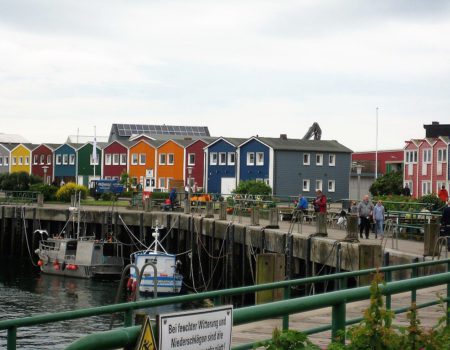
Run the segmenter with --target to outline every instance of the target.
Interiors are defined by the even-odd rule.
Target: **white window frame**
[[[255,161],[257,166],[263,166],[264,164],[264,152],[256,152],[256,157]]]
[[[23,158],[24,157],[20,156],[18,158],[18,165],[23,165]]]
[[[246,164],[248,166],[254,166],[255,164],[255,153],[253,152],[247,152],[246,161],[247,159]]]
[[[69,154],[69,165],[75,165],[75,154]]]
[[[159,159],[158,158],[159,165],[166,165],[167,159],[167,154],[165,153],[160,153],[158,157]]]
[[[188,153],[188,166],[195,166],[195,159],[196,154],[194,153]]]
[[[218,157],[219,155],[219,165],[226,165],[227,163],[227,156],[226,152],[219,152]]]
[[[437,162],[438,162],[442,163],[447,162],[447,149],[445,148],[441,148],[437,149]]]
[[[0,166],[3,166],[3,156],[0,156]]]
[[[9,164],[9,156],[5,156],[4,159],[4,166],[8,166]]]
[[[303,165],[310,165],[310,161],[311,157],[310,153],[303,153]]]
[[[315,182],[315,188],[316,192],[318,190],[323,191],[323,180],[319,179],[316,179]]]
[[[90,155],[90,165],[98,165],[99,163],[99,154],[96,155],[96,161],[94,162],[93,156],[92,152]]]
[[[131,156],[131,165],[138,165],[138,154],[136,153],[132,153]]]
[[[309,192],[310,190],[310,179],[303,179],[302,186],[304,192]]]
[[[218,157],[217,152],[211,152],[210,155],[210,165],[217,165],[218,161]]]
[[[160,177],[159,180],[159,188],[166,188],[166,179],[164,177]]]
[[[167,165],[174,165],[174,153],[168,153],[167,156]]]
[[[48,154],[47,157],[47,165],[51,165],[52,161],[52,155]],[[70,158],[69,161],[70,163]]]
[[[336,155],[334,154],[329,154],[328,159],[329,166],[335,166],[336,164]]]
[[[46,155],[42,154],[40,156],[40,164],[43,165],[45,164],[45,156]]]
[[[56,165],[61,165],[62,157],[62,155],[60,154],[56,154],[55,161]]]
[[[335,192],[335,180],[328,180],[328,192]]]
[[[264,178],[264,183],[269,186],[270,186],[270,180],[271,179],[267,178],[265,180]]]
[[[417,150],[412,150],[410,151],[406,151],[406,163],[417,163]]]
[[[140,153],[139,156],[139,165],[146,165],[146,153]]]
[[[12,157],[12,164],[14,167],[17,163],[17,157],[13,156],[15,157]]]
[[[105,155],[105,165],[111,165],[112,163],[112,154],[108,153],[106,154]]]
[[[236,156],[235,152],[228,152],[227,159],[228,165],[235,165],[235,156]]]
[[[426,148],[428,149],[423,149],[423,163],[430,164],[432,161],[432,149],[430,148]]]
[[[112,153],[112,161],[113,165],[119,165],[120,163],[120,155],[118,153],[114,153],[113,155]]]
[[[422,181],[422,196],[425,195],[431,194],[432,192],[432,190],[431,181]]]
[[[63,154],[62,160],[62,164],[65,165],[69,164],[68,163],[68,154]]]
[[[317,153],[315,159],[316,157],[316,166],[323,166],[323,154],[319,153]]]
[[[25,165],[29,165],[30,162],[28,161],[30,160],[29,157],[30,156],[25,156]]]
[[[36,165],[38,164],[38,156],[36,153],[33,157],[33,164]]]
[[[126,165],[127,163],[127,154],[125,153],[121,153],[120,156],[120,165]]]

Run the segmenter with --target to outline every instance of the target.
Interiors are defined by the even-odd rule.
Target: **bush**
[[[420,197],[418,201],[422,203],[426,203],[427,209],[433,211],[439,210],[442,209],[445,204],[441,199],[434,194],[431,194]]]
[[[52,201],[56,200],[56,192],[57,192],[59,188],[57,186],[40,183],[38,184],[34,184],[30,186],[30,191],[34,191],[42,193],[44,196],[44,200],[47,201]]]
[[[168,192],[152,192],[151,197],[154,200],[164,200],[170,197]]]
[[[78,185],[72,182],[70,182],[64,185],[65,186],[60,187],[56,193],[56,199],[59,201],[66,202],[70,202],[71,200],[71,196],[77,194],[81,191],[81,199],[85,199],[88,193],[88,191],[87,187],[80,185]]]
[[[390,172],[378,178],[371,186],[369,190],[373,196],[380,195],[399,195],[402,193],[403,183],[403,176],[402,172]]]
[[[31,184],[42,183],[42,179],[40,177],[33,175],[30,176],[27,172],[15,172],[13,173],[9,173],[1,174],[0,179],[0,187],[2,190],[13,191],[28,191]]]
[[[241,181],[235,190],[232,191],[233,194],[245,194],[258,195],[267,196],[271,195],[272,191],[271,187],[269,186],[265,183],[261,181],[249,180],[245,181]]]
[[[106,192],[101,194],[100,199],[104,201],[112,201],[116,200],[116,195],[114,193]]]

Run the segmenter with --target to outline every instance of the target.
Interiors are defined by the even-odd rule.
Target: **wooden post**
[[[145,198],[144,205],[144,209],[147,213],[148,212],[152,211],[152,205],[153,207],[152,198],[148,197],[150,198]]]
[[[225,202],[220,202],[219,205],[219,220],[227,220],[227,203]]]
[[[205,217],[208,218],[214,218],[214,203],[211,201],[207,202],[206,203],[206,213]]]
[[[278,221],[278,209],[276,208],[270,208],[269,211],[269,226],[268,224],[267,228],[272,228],[277,229],[279,228]]]
[[[365,243],[363,244],[359,244],[359,268],[360,270],[379,267],[382,266],[382,252],[380,244],[372,243]],[[359,285],[362,286],[371,284],[372,277],[371,275],[359,276]]]
[[[285,276],[285,258],[283,254],[267,253],[262,254],[258,254],[256,258],[256,284],[268,283],[278,281],[284,280]],[[256,292],[256,304],[260,304],[283,299],[283,289],[281,289]]]
[[[358,217],[355,215],[348,215],[347,218],[347,234],[345,238],[345,240],[356,241],[358,241]]]
[[[318,212],[316,216],[316,234],[322,236],[327,236],[327,213],[322,213]]]
[[[260,215],[259,208],[257,207],[252,207],[251,210],[251,225],[254,226],[259,226],[259,221]]]
[[[43,207],[44,203],[44,195],[41,193],[40,192],[37,196],[37,203],[38,207]]]
[[[436,247],[436,242],[437,242],[439,238],[440,228],[440,224],[438,223],[426,223],[424,226],[424,256],[434,256],[438,254],[438,251],[434,251]]]

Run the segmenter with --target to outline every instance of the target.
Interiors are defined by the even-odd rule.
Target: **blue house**
[[[63,180],[65,183],[72,182],[76,182],[77,170],[77,158],[76,160],[77,152],[77,148],[81,146],[80,144],[73,144],[65,143],[60,146],[54,150],[54,181],[59,185]]]
[[[238,146],[238,172],[237,176],[240,181],[252,180],[263,181],[270,186],[273,187],[273,161],[271,162],[271,157],[273,160],[273,148],[256,137],[252,137]]]
[[[230,194],[236,187],[237,160],[236,155],[237,147],[247,139],[239,138],[223,138],[221,137],[208,145],[205,149],[206,164],[205,169],[205,177],[206,191],[212,193]]]

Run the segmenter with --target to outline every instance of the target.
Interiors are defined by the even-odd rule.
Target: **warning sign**
[[[158,321],[159,337],[159,349],[170,350],[168,349],[199,350],[229,350],[231,346],[232,320],[233,306],[222,307],[198,310],[181,313],[175,313],[159,315]]]
[[[156,350],[156,346],[150,321],[150,318],[147,316],[145,320],[144,324],[141,330],[141,333],[136,347],[135,350]]]

